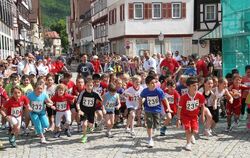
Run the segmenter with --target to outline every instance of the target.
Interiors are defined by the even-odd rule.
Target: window
[[[181,3],[172,3],[172,18],[181,18]]]
[[[153,4],[152,14],[152,18],[155,19],[161,19],[162,12],[161,14],[162,10],[161,12],[161,3],[153,3],[152,6]]]
[[[120,21],[124,21],[125,17],[124,8],[124,4],[123,4],[121,5],[120,6]]]
[[[186,54],[183,54],[184,50],[184,45],[183,47],[184,43],[183,38],[171,38],[170,40],[171,46],[171,50],[172,52],[179,51],[181,55],[184,55]]]
[[[143,4],[141,3],[134,3],[134,19],[143,19]]]
[[[205,20],[209,21],[214,20],[216,20],[216,5],[214,4],[207,4],[209,5],[205,5]]]

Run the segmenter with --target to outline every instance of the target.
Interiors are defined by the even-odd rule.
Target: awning
[[[207,38],[207,40],[212,39],[221,39],[222,37],[222,28],[220,24],[219,26],[218,26],[210,32],[201,37],[200,39],[202,39],[206,40]]]

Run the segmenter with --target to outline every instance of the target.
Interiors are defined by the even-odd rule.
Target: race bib
[[[66,101],[64,102],[56,102],[56,109],[60,111],[65,111],[67,107],[67,102]]]
[[[114,109],[115,105],[115,103],[113,102],[107,102],[106,107],[108,109],[112,109],[110,110]]]
[[[16,108],[11,108],[11,115],[15,117],[19,117],[21,115],[22,107],[14,107]]]
[[[154,107],[160,105],[159,101],[159,97],[157,96],[150,96],[148,97],[147,98],[147,103],[149,107]]]
[[[93,107],[94,105],[94,98],[88,97],[83,97],[83,106],[88,107]]]
[[[186,109],[189,111],[193,111],[197,109],[199,106],[199,100],[194,100],[192,101],[187,101],[186,105]]]
[[[43,109],[43,103],[38,101],[32,101],[31,104],[31,108],[32,108],[34,112],[41,112]]]
[[[167,97],[167,99],[169,103],[170,104],[174,104],[174,96],[171,95]]]

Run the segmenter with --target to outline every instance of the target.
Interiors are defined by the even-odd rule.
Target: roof
[[[50,32],[45,32],[45,38],[57,39],[61,39],[60,38],[59,34],[55,31],[48,31]]]
[[[41,21],[39,20],[41,20],[40,13],[41,12],[40,7],[40,0],[32,0],[32,10],[30,15],[29,13],[29,21],[35,23],[36,23],[38,18],[39,21],[39,25]]]

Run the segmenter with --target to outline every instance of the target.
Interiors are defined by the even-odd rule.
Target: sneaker
[[[160,129],[160,136],[165,136],[165,135],[167,128],[168,127],[164,126]]]
[[[9,137],[9,141],[12,147],[16,147],[16,140],[15,135],[11,134]]]
[[[93,133],[94,132],[94,128],[87,128],[87,133]]]
[[[5,124],[1,126],[1,130],[6,130],[6,128],[7,128]]]
[[[130,133],[130,129],[128,128],[126,128],[125,131],[126,133]]]
[[[61,132],[59,131],[54,133],[54,138],[59,138],[61,134]]]
[[[107,131],[106,134],[108,138],[113,138],[113,136],[111,132],[112,131]]]
[[[48,143],[45,138],[46,137],[42,137],[41,140],[41,144],[47,144]]]
[[[191,151],[191,144],[189,143],[190,144],[186,144],[185,148],[187,151]]]
[[[87,141],[87,136],[85,135],[83,135],[81,139],[81,141],[84,145]]]
[[[196,143],[196,140],[193,134],[191,138],[191,143],[194,144]]]
[[[204,135],[208,137],[211,137],[212,135],[209,129],[205,129],[204,131]]]
[[[214,136],[218,136],[218,134],[216,133],[214,129],[212,131],[211,129],[211,134]]]
[[[133,131],[130,132],[132,138],[135,137],[135,132]]]
[[[227,126],[225,130],[225,132],[230,132],[231,130],[231,126]]]
[[[152,138],[150,138],[148,142],[148,147],[151,148],[154,146],[154,142]]]
[[[67,129],[66,128],[65,133],[67,136],[67,137],[71,137],[72,136],[69,129]]]

